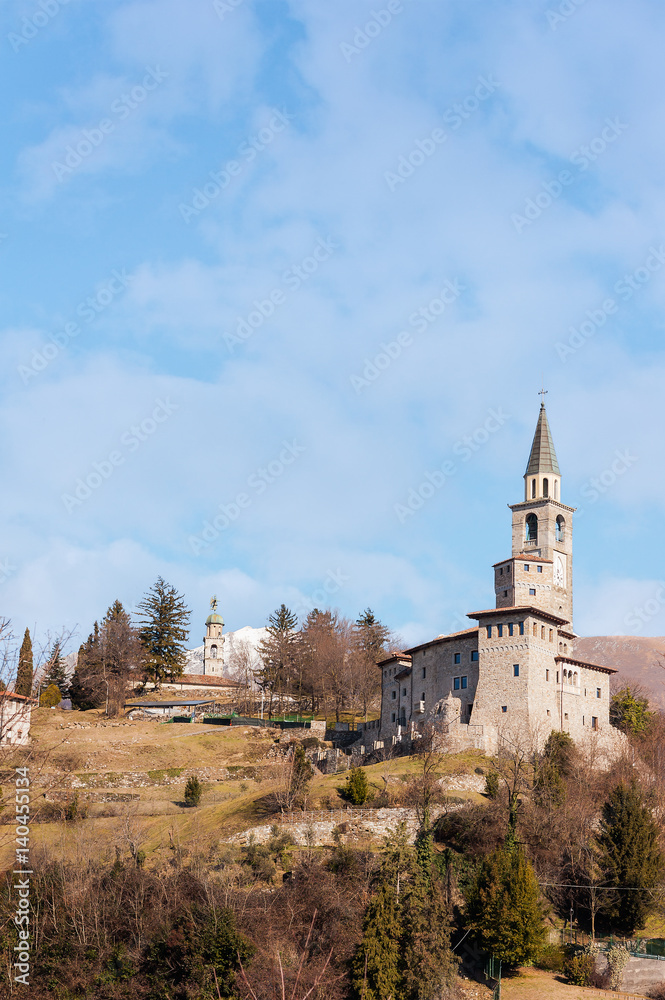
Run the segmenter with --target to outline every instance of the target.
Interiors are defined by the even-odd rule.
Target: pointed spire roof
[[[552,473],[560,476],[560,471],[552,437],[548,422],[544,403],[542,403],[525,476],[529,476],[541,473]]]

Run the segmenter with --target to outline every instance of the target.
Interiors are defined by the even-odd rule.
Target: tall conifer
[[[31,639],[29,629],[26,627],[19,654],[15,692],[30,698],[32,692],[33,672],[33,656]]]

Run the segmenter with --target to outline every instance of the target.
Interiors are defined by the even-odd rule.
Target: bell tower
[[[561,474],[546,413],[543,390],[543,398],[524,479],[525,493],[523,502],[512,505],[512,555],[510,559],[495,566],[496,608],[516,606],[541,608],[567,621],[572,629],[573,602],[572,597],[572,517],[575,510],[561,501]]]
[[[214,595],[210,602],[211,613],[206,620],[206,634],[204,638],[203,665],[203,673],[222,676],[223,671],[223,646],[225,639],[223,635],[224,620],[221,615],[217,614],[217,599]]]

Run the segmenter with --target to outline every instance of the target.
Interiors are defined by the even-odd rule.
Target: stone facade
[[[541,408],[524,482],[525,499],[512,507],[512,556],[494,565],[495,608],[468,614],[478,626],[437,638],[393,656],[379,664],[382,674],[380,730],[367,730],[366,740],[384,747],[416,732],[427,722],[441,723],[454,747],[473,747],[493,752],[502,733],[524,736],[541,745],[553,729],[567,731],[578,743],[587,740],[612,756],[619,734],[609,724],[611,667],[584,662],[574,657],[572,565],[572,517],[575,510],[560,501],[561,477],[543,404]]]

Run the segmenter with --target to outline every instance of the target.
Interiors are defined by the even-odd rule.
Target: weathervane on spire
[[[211,610],[214,614],[217,610],[218,602],[216,596],[216,595],[211,598],[210,603]]]
[[[548,390],[544,390],[544,380],[543,383],[543,389],[542,387],[538,394],[541,395],[541,406],[544,406],[545,402],[545,395],[548,394]]]

